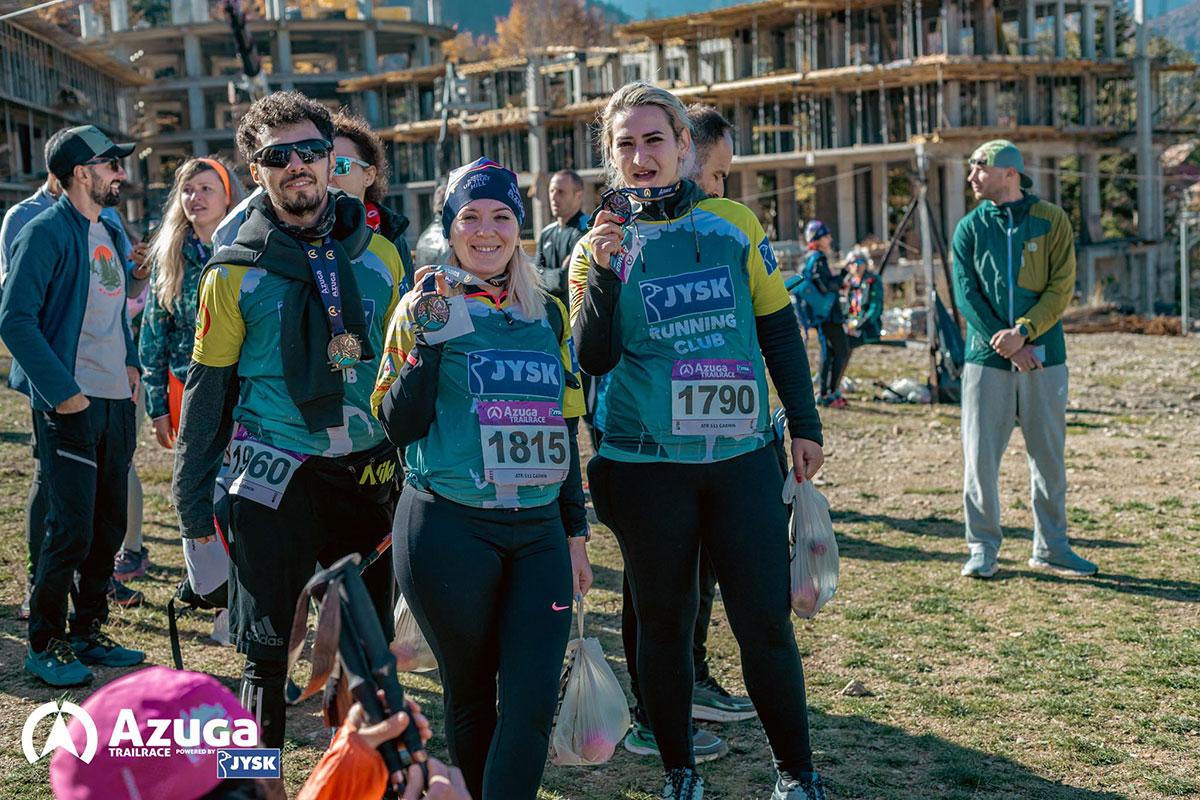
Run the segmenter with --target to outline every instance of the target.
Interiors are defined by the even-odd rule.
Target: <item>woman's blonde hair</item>
[[[509,277],[506,287],[512,301],[519,306],[523,315],[530,320],[546,319],[546,302],[547,294],[541,286],[540,279],[533,262],[518,242],[507,267]],[[452,265],[462,267],[451,242],[449,260]],[[450,236],[454,235],[452,227]]]
[[[685,105],[672,92],[645,82],[638,81],[626,84],[615,92],[597,117],[599,141],[607,180],[610,186],[625,186],[625,179],[611,157],[614,136],[613,130],[617,116],[640,106],[656,106],[664,112],[677,140],[685,130],[691,135],[691,128]],[[694,145],[679,163],[678,174],[680,178],[690,174],[694,153]]]
[[[153,290],[160,305],[170,313],[174,313],[181,294],[186,263],[183,253],[183,247],[192,228],[183,210],[182,192],[185,183],[206,170],[216,173],[222,185],[227,191],[227,211],[231,209],[243,198],[242,185],[231,166],[223,160],[211,157],[187,159],[176,171],[174,184],[171,190],[161,224],[154,234],[147,256],[154,269]],[[225,170],[224,176],[213,164],[215,160]]]

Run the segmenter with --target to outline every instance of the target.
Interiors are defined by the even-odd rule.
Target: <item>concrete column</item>
[[[189,123],[188,128],[194,131],[203,130],[212,126],[207,118],[205,103],[202,89],[197,86],[189,86],[187,90],[187,99]]]
[[[191,22],[191,5],[190,0],[171,0],[171,21],[173,25],[185,25]]]
[[[571,69],[572,85],[572,94],[568,102],[575,103],[583,102],[587,95],[588,91],[588,72],[586,62],[586,54],[581,53],[576,55],[576,60]]]
[[[981,84],[981,96],[984,125],[996,125],[998,116],[997,111],[997,86],[995,82],[988,81]]]
[[[419,66],[426,66],[432,64],[430,43],[428,38],[424,36],[419,36],[416,41],[416,58]]]
[[[1117,50],[1113,6],[1109,5],[1105,11],[1104,50],[1104,57],[1110,59],[1115,58]]]
[[[209,21],[208,5],[207,0],[191,0],[191,7],[190,16],[192,24],[201,24]]]
[[[877,162],[872,165],[870,177],[874,199],[871,203],[872,209],[872,223],[873,233],[882,241],[887,241],[890,234],[888,228],[889,205],[888,188],[888,171],[886,162]]]
[[[98,37],[103,34],[103,19],[96,12],[92,3],[85,3],[80,6],[79,12],[80,20],[81,38],[85,40]]]
[[[957,223],[966,215],[965,198],[966,174],[965,161],[963,157],[956,155],[943,161],[941,165],[943,178],[942,193],[942,206],[943,212],[942,229],[948,240],[952,235]]]
[[[442,19],[442,4],[441,0],[427,0],[426,9],[427,21],[431,24],[439,25],[443,24]]]
[[[828,37],[826,38],[831,56],[831,67],[845,66],[847,62],[847,56],[844,39],[845,25],[836,12],[828,17]]]
[[[197,137],[191,141],[192,155],[197,156],[204,156],[209,154],[209,148],[207,139]]]
[[[943,27],[943,52],[949,55],[956,55],[961,53],[961,35],[962,23],[961,10],[957,2],[949,2],[944,4]]]
[[[586,123],[578,120],[574,125],[574,150],[573,155],[574,169],[578,171],[592,167],[590,162],[591,150],[589,139],[589,129]]]
[[[360,70],[368,74],[375,74],[378,70],[378,61],[376,37],[376,31],[372,28],[365,28],[362,32],[361,59]]]
[[[850,146],[853,142],[853,135],[850,123],[850,96],[844,92],[834,91],[832,95],[833,104],[833,122],[835,127],[833,140],[835,147]]]
[[[1021,98],[1022,112],[1022,123],[1031,125],[1038,124],[1042,111],[1039,101],[1039,88],[1036,76],[1030,76],[1024,79],[1025,89]]]
[[[701,83],[700,68],[700,54],[698,41],[693,41],[685,44],[686,62],[687,66],[686,73],[686,80],[688,84],[695,85]]]
[[[1085,230],[1082,233],[1085,241],[1100,241],[1103,237],[1101,226],[1102,209],[1100,187],[1099,154],[1091,150],[1081,156],[1081,201],[1081,219]],[[1092,286],[1086,284],[1084,294],[1085,301],[1090,297]]]
[[[836,166],[837,171],[836,182],[837,228],[834,232],[835,244],[840,252],[847,252],[850,246],[858,240],[856,225],[856,207],[854,187],[853,164],[845,162],[839,162]]]
[[[754,153],[753,140],[753,125],[751,107],[739,98],[735,103],[735,141],[736,153],[740,155],[748,155]]]
[[[806,71],[805,56],[805,45],[803,33],[802,18],[802,12],[797,11],[795,15],[793,34],[793,46],[795,67],[795,71],[800,72]]]
[[[1091,74],[1083,74],[1081,78],[1079,101],[1082,113],[1082,124],[1086,127],[1096,126],[1097,82],[1095,76]]]
[[[663,70],[663,48],[661,42],[651,42],[650,48],[647,52],[648,60],[648,70],[647,81],[651,83],[655,83],[665,77]]]
[[[1065,0],[1057,0],[1055,7],[1054,38],[1055,52],[1055,56],[1060,59],[1066,57],[1066,41],[1065,37],[1066,33],[1066,7]]]
[[[1019,19],[1019,25],[1020,51],[1022,55],[1035,55],[1036,23],[1036,7],[1035,0],[1024,0]]]
[[[111,30],[114,32],[121,32],[129,29],[129,13],[128,0],[110,0],[110,12]]]
[[[290,35],[290,31],[284,27],[280,27],[276,34],[275,61],[272,72],[279,74],[290,74],[294,71]]]
[[[788,169],[779,169],[775,171],[776,184],[777,216],[776,223],[778,239],[789,240],[800,238],[800,233],[797,226],[797,208],[792,171]]]
[[[1145,23],[1145,0],[1135,0],[1134,17],[1136,36],[1136,54],[1134,60],[1134,69],[1136,104],[1136,171],[1139,178],[1137,182],[1138,233],[1141,238],[1151,240],[1156,239],[1154,181],[1145,179],[1156,170],[1152,138],[1153,116],[1153,89],[1150,62],[1147,51],[1148,32]]]
[[[532,192],[532,223],[534,231],[539,231],[550,219],[548,204],[548,186],[549,182],[548,161],[548,137],[542,109],[545,105],[545,85],[539,71],[542,61],[540,57],[530,56],[526,68],[526,105],[535,110],[529,114],[528,143],[529,169],[533,181]]]
[[[1081,54],[1082,58],[1090,60],[1096,58],[1096,9],[1094,3],[1089,0],[1085,0],[1082,9],[1081,28],[1080,32]]]
[[[952,128],[956,128],[962,126],[962,113],[961,84],[957,81],[946,81],[943,86],[943,112],[946,118],[947,125]]]

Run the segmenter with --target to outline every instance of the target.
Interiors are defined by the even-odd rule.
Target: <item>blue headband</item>
[[[470,202],[477,199],[490,199],[500,201],[513,210],[519,225],[523,224],[525,212],[515,173],[486,158],[481,158],[472,163],[452,171],[449,176],[445,200],[442,211],[443,234],[448,240],[452,223],[460,210]]]

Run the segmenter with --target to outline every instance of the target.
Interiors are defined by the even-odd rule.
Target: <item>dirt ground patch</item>
[[[821,487],[831,501],[843,560],[839,594],[816,619],[795,626],[806,669],[816,763],[840,798],[907,800],[911,798],[1050,798],[1054,800],[1189,797],[1200,795],[1200,381],[1200,341],[1103,333],[1069,337],[1071,388],[1067,451],[1071,534],[1079,552],[1101,564],[1098,577],[1070,581],[1028,568],[1032,521],[1023,441],[1014,434],[1001,474],[1006,540],[998,579],[982,584],[957,577],[963,555],[958,407],[872,403],[869,390],[853,396],[849,410],[825,412],[828,459]],[[30,476],[28,407],[14,393],[0,393],[0,652],[0,795],[12,798],[49,797],[46,763],[27,765],[18,743],[24,719],[35,706],[59,695],[23,675],[24,625],[16,618],[25,574],[24,501]],[[147,593],[148,606],[115,613],[110,630],[119,641],[146,648],[153,663],[170,664],[164,608],[183,571],[174,518],[167,497],[171,461],[143,426],[136,461],[146,489],[145,535],[155,566],[136,586]],[[659,764],[622,751],[600,769],[547,768],[542,797],[574,800],[658,797]],[[712,800],[768,798],[772,776],[769,751],[758,723],[708,726],[731,743],[731,755],[702,767]],[[591,548],[598,583],[590,598],[589,635],[598,635],[619,678],[627,680],[619,637],[621,560],[611,533],[598,529]],[[294,793],[328,741],[315,700],[292,713],[284,761]],[[233,685],[242,665],[233,650],[208,644],[209,617],[191,614],[182,621],[185,663]],[[921,375],[922,352],[867,347],[856,353],[848,373],[862,385]],[[731,691],[743,689],[737,650],[719,603],[710,641],[713,671]],[[407,681],[440,730],[440,687],[433,672]],[[851,678],[863,681],[874,697],[844,697],[839,691]],[[100,670],[100,682],[119,677],[121,670]],[[440,736],[431,749],[446,753]]]

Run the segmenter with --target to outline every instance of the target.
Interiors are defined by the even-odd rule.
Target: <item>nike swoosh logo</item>
[[[556,603],[552,601],[552,610],[556,612],[564,611],[569,609],[571,607],[568,605],[564,605],[560,606]]]

